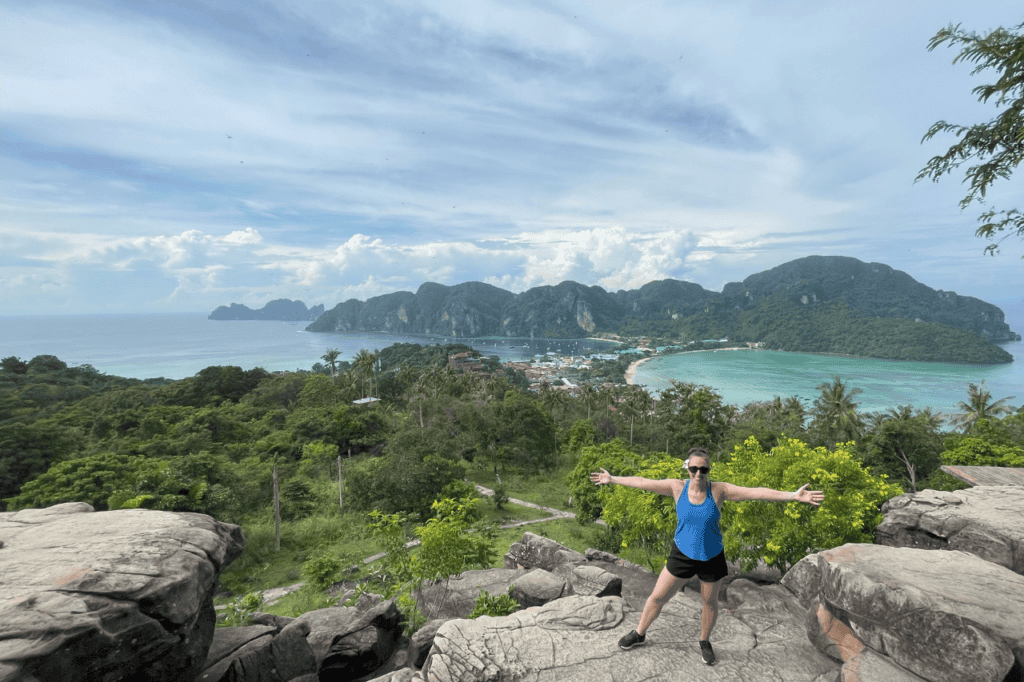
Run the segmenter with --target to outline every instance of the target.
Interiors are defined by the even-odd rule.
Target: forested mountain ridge
[[[294,301],[287,299],[278,299],[269,302],[262,308],[258,310],[253,310],[242,304],[233,303],[229,306],[220,306],[209,315],[207,319],[216,320],[263,320],[286,321],[314,321],[323,315],[325,308],[323,304],[319,304],[307,309],[306,305],[301,301]]]
[[[427,282],[416,293],[396,292],[361,302],[353,299],[337,305],[306,329],[310,331],[381,331],[395,333],[420,333],[466,338],[486,336],[576,338],[603,332],[672,337],[688,340],[725,336],[736,341],[764,342],[768,348],[867,355],[873,357],[974,362],[1008,362],[1013,358],[990,342],[1020,339],[1007,325],[1000,308],[972,297],[931,289],[905,273],[879,263],[865,263],[854,258],[811,255],[726,285],[721,293],[709,291],[695,283],[672,280],[654,281],[636,290],[614,292],[569,281],[553,286],[534,287],[517,295],[477,281],[450,287]],[[858,338],[867,329],[873,338]],[[908,328],[907,321],[924,327]]]

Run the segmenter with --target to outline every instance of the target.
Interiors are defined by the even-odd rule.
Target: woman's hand
[[[822,491],[809,491],[805,489],[810,485],[806,484],[795,493],[795,500],[815,505],[820,507],[820,503],[824,498]]]
[[[607,484],[611,484],[611,476],[605,469],[601,468],[600,472],[592,472],[590,475],[590,480],[597,485]]]

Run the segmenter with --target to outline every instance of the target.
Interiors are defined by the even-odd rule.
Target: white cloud
[[[258,231],[248,226],[244,231],[235,230],[223,238],[223,242],[231,244],[243,244],[250,245],[262,243],[262,238]]]
[[[874,0],[858,5],[683,2],[637,7],[617,2],[515,4],[458,0],[213,5],[80,3],[56,6],[14,0],[4,9],[4,136],[2,297],[5,310],[136,309],[145,302],[185,311],[278,297],[324,299],[416,288],[423,281],[486,281],[514,291],[569,279],[618,290],[665,277],[691,279],[710,289],[803,255],[832,253],[885,261],[932,285],[982,295],[1019,276],[1018,253],[984,262],[985,277],[969,275],[984,244],[973,237],[973,216],[957,213],[963,188],[953,179],[913,186],[914,174],[943,143],[919,144],[927,125],[940,118],[969,124],[993,115],[969,93],[981,80],[950,64],[954,51],[927,52],[926,41],[939,27],[961,20],[970,31],[1020,23],[1017,4],[1003,0],[970,10],[948,0],[895,6]],[[1018,197],[1004,188],[1007,206]]]

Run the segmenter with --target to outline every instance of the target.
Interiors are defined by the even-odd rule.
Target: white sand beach
[[[636,372],[636,368],[641,364],[651,359],[651,357],[647,357],[634,362],[629,365],[624,374],[625,382],[630,385],[633,385]]]

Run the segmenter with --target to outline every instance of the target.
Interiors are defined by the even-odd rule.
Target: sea
[[[929,408],[945,416],[961,412],[957,404],[968,399],[968,384],[984,384],[994,400],[1009,398],[1008,404],[1015,407],[1024,406],[1024,341],[998,343],[1016,359],[1012,363],[989,365],[896,361],[765,350],[730,350],[704,351],[655,357],[637,366],[634,381],[655,394],[669,387],[674,380],[709,386],[715,389],[726,403],[741,406],[752,402],[798,396],[808,409],[820,392],[817,387],[839,375],[850,387],[862,390],[854,398],[861,413],[880,412],[899,405],[910,405],[917,409]],[[1024,302],[1003,306],[1008,325],[1015,332],[1024,334]]]
[[[560,340],[498,337],[467,340],[440,336],[305,332],[306,322],[250,321],[217,321],[207,319],[207,313],[51,316],[0,316],[0,357],[16,356],[26,360],[41,354],[54,355],[72,366],[88,364],[106,374],[136,378],[184,379],[211,365],[235,365],[247,369],[259,367],[272,371],[309,370],[330,349],[338,349],[341,360],[352,360],[361,349],[378,350],[398,342],[423,344],[464,343],[487,355],[496,355],[502,361],[521,361],[549,353],[577,356],[605,352],[614,344],[595,340]],[[676,380],[711,386],[729,404],[739,405],[781,397],[798,396],[809,407],[818,393],[817,386],[838,375],[853,388],[862,389],[856,397],[861,412],[880,411],[907,404],[945,414],[957,413],[957,404],[967,398],[967,384],[984,382],[994,399],[1012,396],[1010,405],[1024,405],[1024,341],[1000,344],[1016,358],[1014,363],[995,365],[965,365],[942,363],[892,361],[761,350],[707,351],[656,357],[638,365],[634,381],[656,394]],[[1024,319],[1012,320],[1006,319],[1014,331],[1024,331]]]
[[[305,332],[308,322],[255,321],[220,321],[207,319],[207,313],[171,313],[163,314],[41,316],[0,316],[0,357],[15,356],[27,361],[38,355],[54,355],[72,366],[89,365],[106,374],[140,379],[155,378],[181,379],[192,376],[210,365],[232,365],[247,369],[261,367],[269,372],[308,370],[331,348],[340,351],[339,360],[352,360],[361,349],[376,351],[396,343],[417,343],[423,345],[459,343],[471,346],[485,356],[496,355],[503,362],[527,360],[537,355],[585,355],[604,352],[617,345],[608,341],[580,339],[564,340],[494,337],[467,340],[450,337],[357,332],[349,333]]]

